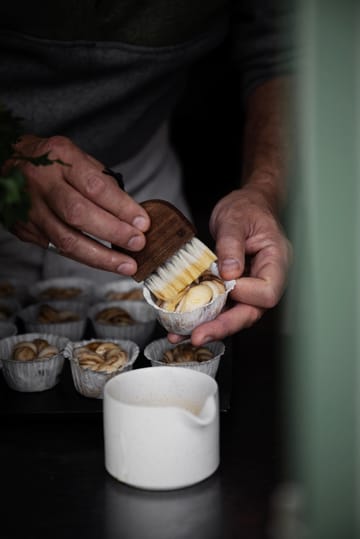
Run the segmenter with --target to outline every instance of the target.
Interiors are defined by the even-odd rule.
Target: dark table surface
[[[75,392],[68,364],[56,388],[40,393],[19,393],[8,388],[0,373],[1,459],[1,486],[2,494],[0,535],[2,539],[32,538],[141,539],[259,539],[271,537],[271,502],[282,475],[283,453],[281,430],[281,379],[279,339],[270,332],[258,330],[246,330],[227,342],[227,352],[222,360],[217,377],[220,394],[221,463],[215,474],[199,484],[179,490],[159,492],[141,490],[122,484],[111,477],[104,468],[102,401],[85,398]]]

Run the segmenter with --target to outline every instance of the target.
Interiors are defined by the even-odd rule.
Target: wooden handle
[[[151,221],[151,228],[145,233],[146,239],[146,245],[141,251],[135,252],[125,251],[114,246],[114,248],[126,253],[137,261],[138,267],[136,274],[132,276],[136,281],[140,282],[144,280],[195,236],[196,230],[192,223],[174,206],[166,201],[158,199],[146,200],[141,204],[146,210],[150,217]]]

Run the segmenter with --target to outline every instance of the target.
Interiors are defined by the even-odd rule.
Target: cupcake
[[[90,339],[69,344],[65,352],[65,356],[69,359],[73,381],[76,389],[80,394],[86,397],[93,398],[102,399],[105,383],[114,376],[121,373],[132,369],[135,361],[139,354],[139,346],[133,341],[121,339]]]
[[[18,318],[22,321],[27,332],[53,333],[52,334],[64,336],[71,340],[78,340],[82,338],[86,328],[87,318],[87,305],[81,302],[69,301],[53,301],[46,303],[37,303],[24,308],[18,312]]]
[[[69,341],[66,337],[61,337],[56,335],[39,333],[28,333],[7,337],[0,340],[0,356],[4,378],[9,387],[15,390],[23,392],[40,392],[52,388],[59,382],[64,363],[64,350]]]
[[[127,339],[136,342],[141,348],[148,343],[156,326],[156,315],[153,309],[145,302],[126,300],[123,301],[101,302],[92,305],[89,309],[88,315],[91,321],[94,331],[96,337],[103,339]]]
[[[144,350],[144,356],[150,361],[152,366],[160,366],[181,367],[190,368],[207,374],[215,378],[217,373],[221,357],[225,351],[225,344],[221,341],[214,341],[201,346],[196,346],[192,345],[190,339],[177,344],[171,344],[167,338],[162,338],[149,343]]]
[[[97,302],[108,301],[121,301],[125,300],[138,301],[144,301],[143,290],[143,284],[137,282],[131,278],[120,278],[116,280],[106,283],[98,288],[96,291]]]
[[[194,281],[174,296],[165,298],[156,296],[145,283],[144,288],[144,297],[148,304],[152,306],[156,313],[157,318],[161,325],[169,332],[184,335],[189,335],[195,328],[201,324],[214,319],[221,312],[225,305],[229,292],[235,287],[235,281],[223,281],[219,275],[216,263],[213,263],[208,270],[204,272]]]
[[[91,280],[75,277],[67,277],[61,278],[59,277],[36,282],[29,288],[29,292],[33,300],[37,302],[52,301],[82,301],[88,304],[92,301],[93,296],[94,284]]]

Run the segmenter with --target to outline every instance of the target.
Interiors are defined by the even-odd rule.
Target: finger
[[[43,208],[41,224],[42,239],[37,238],[37,243],[45,248],[50,240],[54,244],[62,255],[87,265],[97,268],[126,275],[133,275],[137,269],[136,261],[129,256],[107,247],[72,228],[60,220],[46,208]],[[18,236],[25,241],[31,241],[34,236],[34,229],[23,227],[18,230]],[[35,227],[40,229],[40,225],[36,222]]]
[[[226,222],[219,226],[217,231],[216,252],[218,259],[218,266],[220,274],[224,280],[229,280],[238,278],[243,274],[245,263],[245,237],[243,229],[235,226],[231,223]]]
[[[235,288],[230,292],[230,297],[235,301],[252,305],[265,309],[273,308],[279,301],[285,289],[287,280],[287,273],[289,265],[289,259],[286,253],[281,253],[277,250],[269,249],[265,249],[254,257],[250,270],[250,276],[241,278],[237,280]]]
[[[101,163],[78,148],[68,138],[61,136],[54,136],[46,139],[32,138],[27,137],[23,144],[25,148],[20,145],[18,149],[24,151],[28,148],[27,152],[38,156],[48,152],[50,159],[61,162],[54,162],[51,167],[51,175],[55,172],[57,177],[63,179],[83,196],[109,212],[113,215],[122,219],[142,232],[146,231],[150,225],[150,219],[143,207],[136,202],[119,188],[115,179],[103,173],[104,167]],[[44,177],[40,168],[28,163],[23,166],[27,169],[27,174],[32,176],[32,181],[36,184],[38,189],[46,190],[47,182],[38,182],[37,178]]]
[[[260,319],[264,312],[264,310],[255,307],[251,305],[241,304],[236,304],[235,306],[223,312],[215,319],[209,322],[202,324],[194,329],[190,337],[193,345],[199,346],[215,340],[221,340],[230,335],[234,334],[242,329],[250,327]],[[184,337],[170,332],[167,337],[171,343],[176,344],[182,341]]]
[[[235,306],[223,312],[215,319],[209,322],[202,324],[193,330],[191,337],[191,341],[194,346],[199,346],[215,340],[221,340],[243,329],[250,327],[260,319],[264,312],[264,310],[251,305],[241,304],[236,304]]]
[[[43,248],[47,248],[49,241],[39,229],[34,224],[29,222],[27,223],[18,222],[12,227],[11,232],[15,235],[21,240],[27,242],[35,244]]]
[[[71,227],[81,232],[85,232],[101,239],[125,248],[129,250],[139,250],[143,248],[145,244],[145,238],[144,234],[125,222],[121,221],[112,214],[83,196],[71,186],[64,184],[55,184],[52,188],[51,192],[45,196],[45,202],[62,221]],[[39,212],[32,211],[32,214],[35,219]]]
[[[103,208],[115,216],[120,218],[143,232],[147,230],[150,225],[150,220],[144,208],[122,190],[119,187],[116,181],[108,175],[103,173],[104,167],[101,163],[96,164],[94,159],[76,149],[81,158],[73,159],[73,155],[68,158],[72,159],[70,167],[64,165],[62,170],[65,180],[85,197]],[[50,148],[54,153],[67,156],[70,152],[68,145],[71,144],[68,140],[61,137],[53,137],[53,139],[49,139]],[[54,147],[56,143],[56,151]]]

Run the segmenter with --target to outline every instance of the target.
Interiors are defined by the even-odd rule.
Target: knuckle
[[[268,287],[266,291],[264,297],[264,306],[267,310],[268,309],[275,307],[278,301],[278,296],[274,289],[272,287]]]
[[[88,176],[84,178],[85,182],[85,193],[91,197],[97,196],[98,195],[102,193],[105,187],[105,183],[103,179],[95,173],[92,173],[87,175]]]
[[[68,204],[64,211],[65,222],[74,227],[79,227],[83,224],[84,208],[84,204],[79,200],[71,200]]]
[[[44,150],[49,151],[55,151],[59,154],[66,153],[72,144],[69,138],[66,137],[61,135],[56,135],[49,137],[44,143]]]
[[[245,327],[249,328],[256,324],[261,318],[264,311],[260,309],[255,307],[251,307],[253,308],[249,308],[247,322],[246,321]]]
[[[77,240],[75,236],[68,234],[68,235],[60,237],[58,242],[57,243],[58,248],[63,254],[68,255],[72,254],[75,250],[77,244]]]

